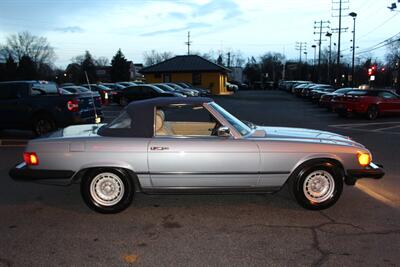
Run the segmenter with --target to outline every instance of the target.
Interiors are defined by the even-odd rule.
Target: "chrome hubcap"
[[[117,204],[122,198],[124,194],[124,185],[122,181],[118,176],[113,173],[100,173],[93,179],[90,185],[90,192],[92,197],[94,201],[101,205],[106,206],[111,206]]]
[[[318,170],[320,171],[315,171],[308,175],[305,180],[303,186],[303,191],[307,199],[313,202],[320,203],[332,198],[335,187],[335,183],[332,176],[329,172],[322,170]]]

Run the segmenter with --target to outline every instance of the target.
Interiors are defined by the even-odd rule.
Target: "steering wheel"
[[[216,122],[214,127],[211,131],[211,136],[218,136],[218,130],[222,125],[218,122]]]

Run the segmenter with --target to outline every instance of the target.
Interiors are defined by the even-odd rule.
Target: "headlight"
[[[357,156],[359,164],[364,167],[368,166],[371,162],[372,158],[371,160],[371,155],[368,153],[358,153]]]

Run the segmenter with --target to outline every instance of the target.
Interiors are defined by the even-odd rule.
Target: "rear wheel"
[[[40,136],[53,131],[56,130],[56,125],[53,119],[48,115],[37,115],[33,120],[33,130],[36,135]]]
[[[337,110],[337,113],[339,117],[345,118],[349,117],[349,113],[345,110]]]
[[[132,203],[134,192],[134,186],[132,181],[126,173],[122,171],[114,169],[96,169],[96,170],[89,172],[84,178],[81,183],[81,193],[84,200],[88,207],[95,211],[102,213],[117,213],[126,209]]]
[[[379,115],[379,110],[377,106],[375,105],[373,105],[369,107],[367,111],[367,117],[369,120],[373,120],[377,118]]]
[[[328,208],[335,204],[340,197],[343,187],[343,172],[336,166],[329,162],[323,162],[304,166],[294,174],[289,183],[289,187],[297,202],[306,209],[315,210],[320,210]]]

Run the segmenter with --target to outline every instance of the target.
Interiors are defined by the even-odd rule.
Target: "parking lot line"
[[[358,183],[354,186],[357,188],[375,199],[384,203],[385,204],[394,208],[399,208],[400,206],[400,204],[378,193],[371,189],[367,186],[360,183]]]
[[[384,122],[366,123],[354,123],[342,124],[328,125],[331,127],[344,127],[342,128],[349,127],[358,127],[372,125],[377,125],[394,124],[400,124],[400,121],[395,121],[391,122]]]
[[[392,129],[398,128],[400,127],[400,123],[399,125],[388,127],[380,128],[372,130],[373,131],[374,131],[378,132]]]

